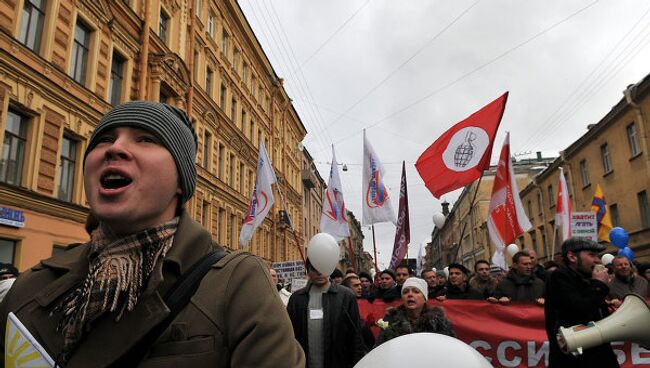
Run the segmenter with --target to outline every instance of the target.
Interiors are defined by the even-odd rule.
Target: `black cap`
[[[8,274],[12,275],[16,277],[20,274],[19,273],[18,269],[12,264],[6,263],[0,263],[0,276],[6,275]]]
[[[569,251],[576,252],[586,250],[588,251],[601,252],[605,250],[606,246],[590,240],[583,238],[576,237],[572,237],[563,242],[562,247],[562,255],[566,255]]]
[[[368,279],[368,280],[372,280],[372,278],[370,274],[366,272],[361,272],[358,274],[359,278],[360,278],[364,277]]]
[[[330,278],[334,279],[335,278],[340,277],[342,278],[344,276],[342,272],[338,269],[336,267],[332,273],[331,272]]]
[[[448,269],[454,268],[459,269],[466,275],[469,275],[469,271],[464,265],[457,263],[452,263],[448,265]]]

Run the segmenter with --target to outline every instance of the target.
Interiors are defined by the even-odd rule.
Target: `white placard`
[[[583,238],[594,241],[598,242],[597,221],[597,217],[596,213],[592,212],[572,212],[570,215],[570,219],[572,236],[577,237]]]

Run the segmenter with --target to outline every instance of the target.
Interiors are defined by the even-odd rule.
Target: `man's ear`
[[[577,263],[577,254],[571,251],[568,251],[567,253],[567,257],[571,264],[572,263]]]

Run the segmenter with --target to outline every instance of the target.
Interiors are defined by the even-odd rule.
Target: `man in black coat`
[[[504,279],[499,282],[494,292],[494,296],[487,299],[491,302],[498,302],[506,305],[512,301],[536,301],[539,305],[544,305],[544,292],[545,284],[533,274],[533,266],[532,259],[526,251],[519,251],[512,256],[512,267]]]
[[[479,300],[484,299],[482,293],[470,287],[468,281],[469,270],[461,264],[457,263],[452,263],[447,267],[449,274],[448,280],[443,289],[439,291],[438,295],[435,296],[438,301],[443,301],[447,299],[458,300],[470,299]]]
[[[351,368],[362,358],[366,351],[361,334],[361,321],[356,298],[353,292],[347,288],[329,281],[328,277],[315,269],[308,258],[306,264],[309,281],[308,285],[292,294],[287,305],[287,310],[292,323],[295,337],[302,347],[307,358],[307,368],[313,367],[336,368]]]
[[[599,252],[605,250],[605,246],[589,240],[578,238],[569,238],[562,245],[562,255],[565,266],[551,273],[547,280],[546,287],[545,313],[546,329],[550,346],[549,367],[570,367],[575,368],[586,367],[597,367],[602,368],[619,367],[616,357],[609,342],[596,347],[584,350],[582,355],[576,356],[565,354],[560,350],[557,340],[557,334],[560,326],[567,327],[600,320],[608,315],[608,305],[606,301],[609,289],[606,283],[608,276],[606,270],[594,271],[595,265],[600,263]]]

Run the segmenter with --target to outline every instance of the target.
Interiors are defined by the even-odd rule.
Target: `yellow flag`
[[[18,319],[12,311],[8,316],[6,329],[5,342],[5,355],[4,360],[6,368],[50,368],[54,366],[54,362],[50,357],[45,350],[34,338],[27,329]]]
[[[598,241],[605,241],[609,242],[609,233],[613,227],[609,210],[606,204],[605,197],[599,185],[597,183],[595,192],[592,203],[591,211],[596,213],[597,217],[598,225]]]

